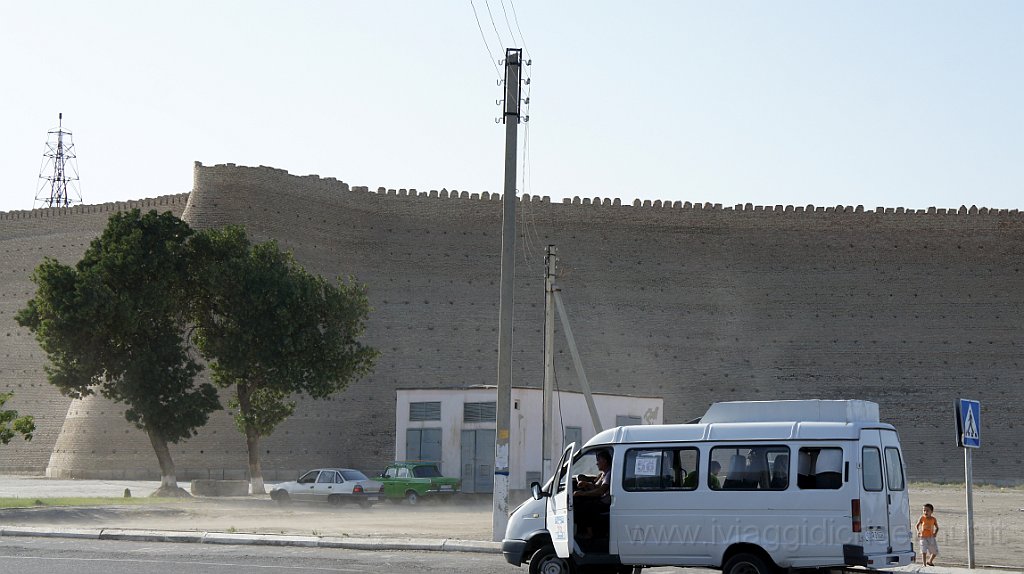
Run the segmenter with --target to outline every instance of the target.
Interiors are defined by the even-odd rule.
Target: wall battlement
[[[963,205],[958,208],[943,208],[931,207],[924,209],[879,206],[874,209],[867,209],[862,205],[853,206],[777,205],[755,205],[751,203],[724,206],[720,203],[641,199],[636,199],[631,203],[623,203],[620,198],[585,197],[576,196],[561,200],[561,205],[600,207],[617,207],[659,210],[740,212],[745,213],[800,214],[872,214],[880,216],[887,215],[957,215],[964,216],[987,215],[1024,218],[1018,209],[1000,209]],[[468,199],[483,201],[501,201],[502,193],[474,192],[443,189],[439,190],[419,191],[414,188],[392,188],[378,187],[372,192],[368,186],[354,186],[332,177],[321,177],[315,174],[300,176],[290,174],[287,170],[265,166],[254,167],[240,166],[231,163],[204,166],[199,162],[194,162],[197,178],[216,180],[220,176],[227,176],[236,180],[245,179],[266,184],[274,182],[283,185],[295,185],[297,181],[330,192],[347,192],[366,193],[404,198]],[[550,197],[524,194],[517,198],[520,203],[552,204]]]
[[[147,211],[151,209],[175,206],[183,207],[188,199],[189,193],[181,193],[137,200],[132,200],[121,202],[111,202],[100,204],[84,204],[63,208],[59,207],[41,208],[30,210],[19,210],[6,212],[0,211],[0,220],[11,220],[41,218],[52,218],[76,215],[126,211],[137,208],[143,211]]]

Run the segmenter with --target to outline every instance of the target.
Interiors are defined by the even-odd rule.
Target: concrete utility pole
[[[555,307],[554,298],[555,282],[556,250],[554,245],[548,245],[546,249],[545,262],[545,303],[544,368],[542,418],[543,422],[542,431],[542,475],[541,484],[551,474],[553,437],[552,412],[552,401],[554,377],[553,355],[554,341],[554,323]]]
[[[505,171],[503,201],[502,246],[500,282],[497,396],[496,405],[496,427],[492,522],[492,537],[494,541],[502,540],[508,523],[509,505],[509,443],[511,411],[513,320],[514,266],[516,221],[515,212],[517,198],[515,189],[518,123],[520,118],[521,49],[506,49],[505,68],[505,95],[503,120],[506,125]]]

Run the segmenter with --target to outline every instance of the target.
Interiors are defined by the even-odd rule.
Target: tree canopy
[[[192,436],[220,406],[215,388],[208,383],[196,384],[195,376],[202,368],[189,354],[185,332],[192,300],[193,279],[188,240],[194,233],[188,225],[169,212],[141,214],[138,209],[112,215],[102,235],[93,241],[74,269],[48,257],[31,275],[38,288],[34,296],[16,316],[17,323],[31,329],[51,362],[46,368],[49,381],[69,397],[82,398],[98,391],[102,396],[126,405],[125,418],[147,433],[160,464],[162,485],[158,493],[164,495],[178,491],[169,445]]]
[[[35,430],[34,419],[32,416],[20,416],[16,410],[4,410],[3,407],[6,403],[13,395],[13,393],[0,393],[0,443],[7,445],[18,433],[26,440],[31,440]]]
[[[234,385],[235,395],[230,405],[238,410],[234,420],[247,439],[252,492],[264,493],[259,457],[259,438],[268,435],[294,412],[296,393],[323,400],[371,371],[378,351],[359,343],[370,309],[365,286],[350,279],[335,285],[319,276],[308,274],[288,252],[282,252],[274,241],[252,244],[240,226],[200,232],[191,241],[198,288],[192,312],[196,327],[195,342],[210,365],[215,385],[226,388]]]

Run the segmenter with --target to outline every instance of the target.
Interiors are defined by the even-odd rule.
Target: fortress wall
[[[593,390],[663,396],[666,422],[690,421],[716,400],[811,398],[860,398],[879,401],[883,418],[900,429],[911,477],[920,480],[962,480],[962,452],[953,445],[951,403],[960,395],[983,401],[984,448],[975,455],[975,478],[991,482],[1019,482],[1021,434],[1011,410],[1021,391],[1017,354],[1024,341],[1022,260],[1024,221],[1020,213],[973,208],[920,210],[767,206],[721,206],[654,201],[621,206],[616,200],[587,198],[560,203],[525,197],[519,201],[513,371],[516,386],[540,386],[542,378],[543,246],[557,244],[560,258],[559,283]],[[330,402],[303,401],[296,416],[262,443],[266,477],[288,477],[301,469],[330,463],[375,471],[394,456],[395,389],[495,383],[501,204],[496,194],[369,190],[331,179],[292,176],[279,169],[196,165],[196,183],[183,217],[198,228],[243,222],[256,240],[275,238],[311,271],[330,276],[354,274],[369,286],[374,308],[366,340],[384,353],[375,372]],[[155,473],[156,465],[144,436],[126,425],[117,408],[92,399],[72,410],[51,464],[53,472],[76,476]],[[195,438],[173,448],[180,477],[244,475],[244,442],[223,412]],[[576,379],[561,333],[556,336],[556,366],[559,389],[576,389]],[[528,424],[521,413],[513,413],[513,424]]]
[[[514,370],[516,385],[539,386],[542,378],[543,245],[557,244],[562,264],[560,283],[594,390],[665,396],[666,421],[684,421],[699,416],[714,400],[859,397],[879,401],[884,417],[898,425],[904,437],[912,476],[956,481],[961,474],[961,452],[952,446],[950,404],[962,394],[980,398],[985,406],[986,448],[976,459],[976,477],[994,481],[1014,479],[1020,435],[1005,405],[1019,382],[1014,356],[1022,335],[1019,261],[1023,245],[1021,213],[995,210],[777,206],[720,206],[652,201],[623,206],[615,200],[584,198],[556,204],[526,197],[519,204]],[[347,392],[344,399],[372,412],[380,424],[366,429],[375,452],[389,453],[395,387],[493,384],[497,334],[497,289],[500,243],[500,202],[495,196],[391,190],[373,192],[313,176],[295,177],[280,170],[216,166],[197,170],[197,188],[247,197],[244,208],[226,200],[193,202],[192,222],[243,221],[258,238],[276,238],[305,264],[323,274],[354,273],[368,285],[376,311],[367,338],[384,353],[376,373]],[[559,384],[572,389],[578,384],[560,334],[556,342]],[[364,448],[338,450],[339,463],[362,465]],[[339,412],[338,429],[366,419]]]
[[[171,211],[180,216],[187,200],[187,193],[138,201],[76,206],[69,208],[51,208],[28,211],[0,212],[0,349],[0,392],[14,392],[14,398],[3,408],[13,408],[21,414],[35,416],[36,432],[31,443],[17,438],[2,448],[0,459],[0,473],[22,473],[43,474],[71,402],[47,383],[43,367],[45,356],[30,331],[17,325],[13,317],[35,293],[35,285],[31,280],[32,271],[46,256],[73,266],[82,256],[90,243],[103,230],[111,213],[136,207],[145,210]]]

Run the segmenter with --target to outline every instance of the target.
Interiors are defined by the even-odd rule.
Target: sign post
[[[980,430],[981,426],[980,409],[980,401],[965,399],[959,399],[956,404],[957,441],[958,445],[964,448],[965,458],[965,471],[967,522],[968,568],[975,568],[973,505],[973,498],[972,485],[973,481],[972,458],[972,450],[981,446]]]

